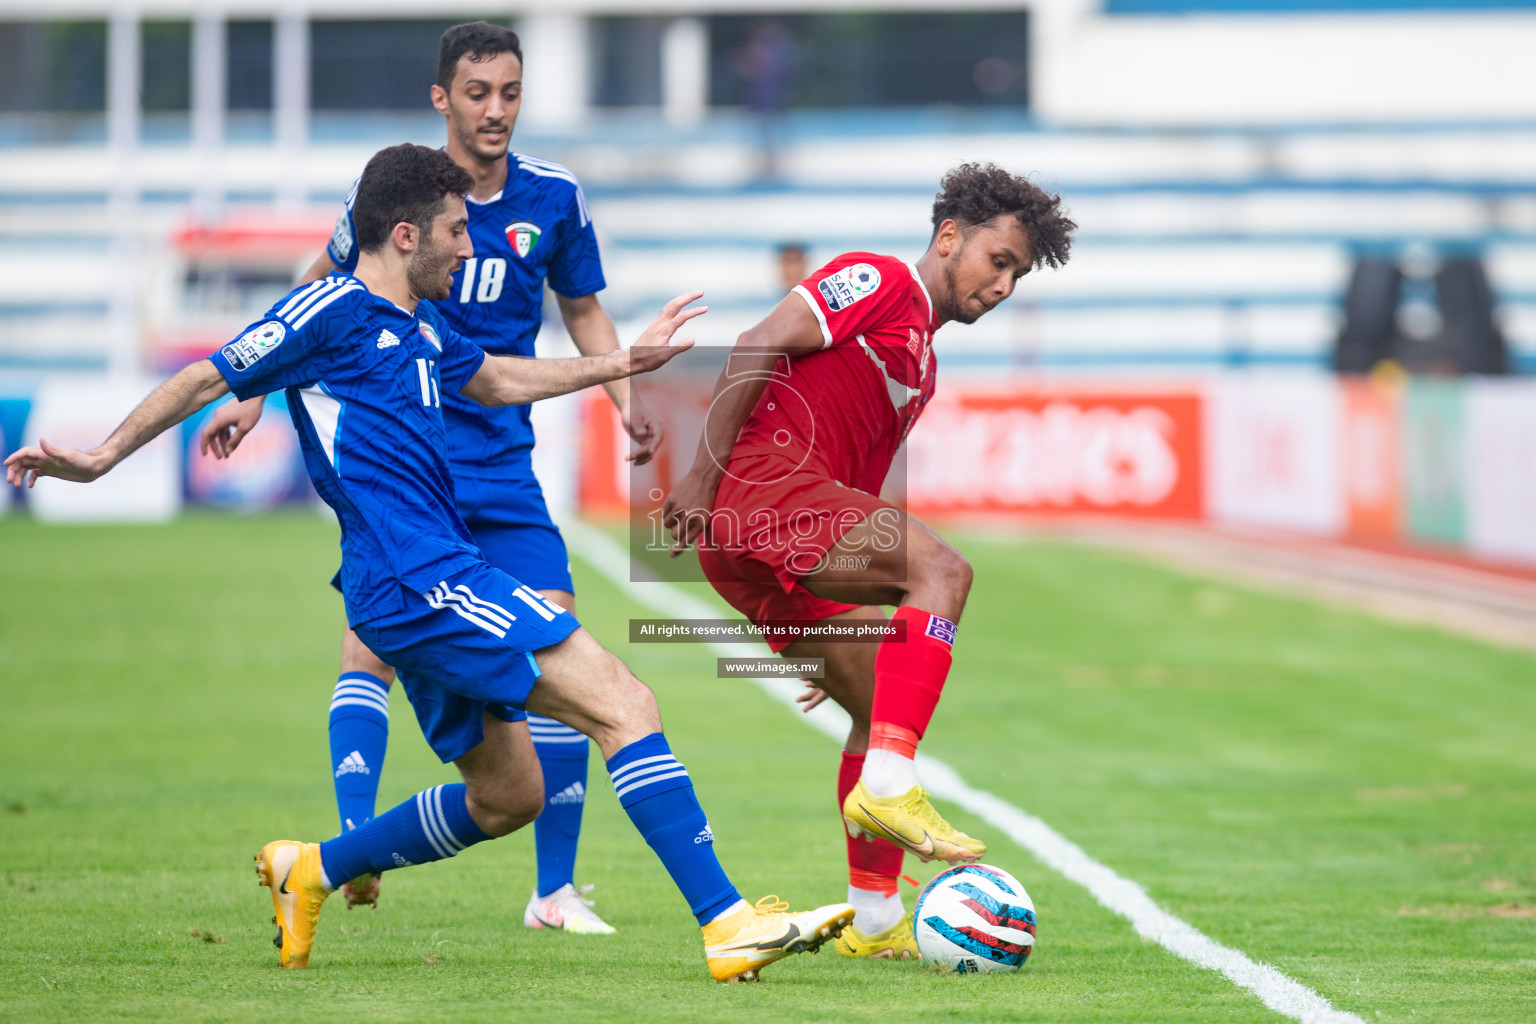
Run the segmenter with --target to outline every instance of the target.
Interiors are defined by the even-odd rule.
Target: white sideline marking
[[[921,754],[918,759],[924,786],[934,795],[954,802],[1003,832],[1045,864],[1084,888],[1104,907],[1128,920],[1137,933],[1197,965],[1220,972],[1240,987],[1250,990],[1271,1010],[1306,1024],[1366,1024],[1359,1015],[1337,1009],[1321,994],[1234,949],[1222,945],[1157,905],[1141,886],[1100,863],[1040,819],[990,793],[970,787],[954,769],[937,758]],[[561,527],[577,554],[637,602],[676,618],[718,618],[720,609],[665,581],[640,586],[629,579],[629,555],[610,537],[574,521]],[[801,718],[839,743],[846,737],[849,721],[846,713],[828,700]],[[794,698],[804,687],[798,680],[753,680],[771,696],[798,712]],[[763,651],[757,643],[708,643],[722,657],[758,657]]]

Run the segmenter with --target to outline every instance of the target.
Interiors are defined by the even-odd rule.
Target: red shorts
[[[828,552],[848,530],[881,509],[898,510],[876,496],[840,484],[819,473],[796,468],[792,461],[773,455],[747,456],[733,460],[717,493],[709,529],[699,540],[699,558],[704,574],[718,593],[734,608],[760,627],[773,620],[821,620],[860,607],[815,596],[799,580],[817,568]],[[766,640],[776,653],[794,641],[790,639]]]

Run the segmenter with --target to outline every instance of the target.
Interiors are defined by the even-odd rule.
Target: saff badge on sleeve
[[[243,372],[281,344],[287,334],[283,322],[271,320],[254,327],[239,338],[223,347],[221,353],[233,369]]]

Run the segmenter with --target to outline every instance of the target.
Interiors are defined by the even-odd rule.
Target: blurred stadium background
[[[698,341],[725,346],[781,298],[796,245],[810,267],[855,247],[918,257],[939,175],[962,160],[992,160],[1061,192],[1082,227],[1068,267],[1031,275],[997,312],[940,333],[940,388],[910,441],[906,495],[980,566],[953,677],[924,751],[1056,828],[1169,912],[1362,1017],[1275,1009],[1305,1021],[1528,1021],[1536,892],[1536,690],[1536,75],[1536,0],[711,0],[531,0],[502,6],[416,0],[0,0],[0,454],[37,439],[96,445],[156,381],[225,342],[282,295],[325,243],[348,187],[375,149],[405,140],[441,145],[444,124],[427,102],[440,31],[472,17],[511,23],[524,35],[527,93],[512,148],[569,165],[584,183],[610,283],[602,298],[627,341],[663,300],[694,286],[708,292]],[[944,794],[945,812],[1026,881],[1049,930],[1023,990],[823,956],[749,992],[703,987],[691,925],[613,799],[588,804],[580,878],[596,881],[620,933],[604,951],[508,926],[533,875],[527,834],[440,871],[400,873],[378,915],[352,915],[324,941],[319,975],[276,982],[248,858],[257,836],[334,828],[322,729],[342,609],[323,581],[335,564],[334,527],[318,517],[287,418],[271,411],[228,464],[196,455],[197,417],[88,488],[55,481],[0,497],[0,715],[1,1020],[430,1019],[690,1020],[927,1019],[1193,1022],[1269,1019],[1250,992],[1144,942],[1110,907]],[[622,654],[654,686],[722,836],[743,891],[825,900],[845,884],[830,792],[831,744],[711,673],[709,649],[628,643]],[[539,405],[536,462],[557,521],[613,521],[692,454],[681,401],[663,457],[632,478],[610,404],[598,395]],[[633,616],[688,608],[624,583],[599,531],[571,529],[583,622],[615,644]],[[442,781],[444,769],[420,742],[399,740],[388,755],[386,801]],[[1243,587],[1253,581],[1440,628],[1405,628]],[[1019,536],[1020,527],[1132,550],[1136,558]],[[539,344],[547,355],[571,351],[553,303]],[[55,529],[33,523],[174,523],[167,528]],[[397,736],[415,733],[396,695]]]
[[[1536,368],[1536,100],[1528,65],[1536,46],[1536,3],[1529,0],[1035,0],[842,0],[835,5],[759,0],[584,0],[453,6],[406,0],[56,0],[46,6],[0,0],[0,449],[36,438],[95,444],[153,380],[208,352],[262,312],[321,248],[349,184],[374,149],[403,140],[440,144],[443,124],[426,99],[440,30],[474,16],[513,24],[525,37],[527,93],[513,148],[568,164],[586,185],[610,282],[603,299],[626,336],[667,296],[698,286],[712,307],[699,341],[727,345],[781,296],[780,249],[803,246],[810,266],[851,247],[918,256],[927,238],[927,206],[941,172],[964,159],[993,160],[1063,192],[1082,229],[1070,267],[1030,277],[1005,307],[974,326],[945,328],[941,393],[912,442],[909,497],[919,512],[1147,516],[1395,546],[1428,545],[1512,567],[1536,566],[1536,389],[1523,374]],[[251,510],[308,495],[290,430],[271,416],[233,464],[215,465],[188,448],[196,423],[92,489],[50,484],[0,504],[52,520],[169,519],[189,503]],[[539,409],[541,468],[556,508],[614,513],[626,494],[615,424],[602,405],[574,401]],[[554,315],[542,341],[551,354],[568,345]]]

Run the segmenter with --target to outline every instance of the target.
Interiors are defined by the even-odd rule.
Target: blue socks
[[[346,672],[338,678],[330,708],[329,735],[336,800],[343,834],[373,819],[388,740],[388,682],[366,672]],[[551,719],[530,714],[529,728],[545,776],[546,806],[535,824],[539,896],[547,896],[572,881],[587,785],[589,742],[583,734]]]
[[[697,800],[686,769],[673,756],[662,733],[654,733],[621,749],[606,764],[621,804],[679,888],[701,926],[714,918],[741,899],[715,856],[713,832]],[[491,838],[476,825],[468,811],[465,785],[459,783],[436,786],[320,846],[322,868],[332,888],[360,875],[449,858],[469,846]],[[574,782],[551,796],[573,789]]]
[[[658,731],[623,748],[605,762],[621,805],[668,871],[701,926],[741,899],[720,865],[713,849],[714,835],[698,801],[685,767],[673,757],[664,736]]]
[[[363,824],[373,817],[388,737],[388,682],[366,672],[348,672],[338,678],[330,708],[329,737],[336,798],[343,832]]]
[[[362,874],[435,861],[454,856],[462,849],[491,838],[476,825],[468,812],[465,784],[456,783],[438,786],[418,794],[369,822],[320,845],[322,866],[328,882],[334,888]]]
[[[545,806],[534,824],[538,875],[537,890],[539,897],[547,896],[573,881],[573,872],[584,807],[588,775],[589,741],[586,736],[554,720],[530,713],[528,717],[529,730],[543,771],[545,790]]]

